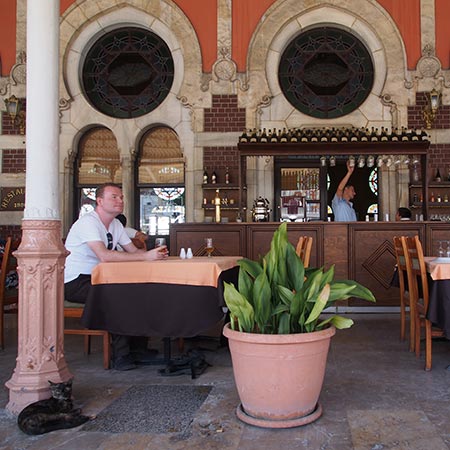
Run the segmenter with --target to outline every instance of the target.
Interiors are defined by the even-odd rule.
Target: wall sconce
[[[441,93],[437,91],[434,87],[429,93],[426,93],[427,104],[423,111],[423,116],[425,123],[427,129],[431,129],[435,119],[438,110],[440,106],[441,98]]]
[[[20,100],[12,94],[9,99],[4,99],[5,104],[7,112],[13,124],[19,128],[19,132],[21,135],[25,134],[25,112],[22,110]]]

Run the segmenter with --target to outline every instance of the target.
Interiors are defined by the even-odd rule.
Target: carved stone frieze
[[[27,52],[23,51],[18,54],[17,63],[12,67],[11,72],[11,76],[12,84],[15,85],[21,84],[26,85],[26,53]]]

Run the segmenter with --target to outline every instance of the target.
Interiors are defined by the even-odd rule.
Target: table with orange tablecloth
[[[166,260],[146,262],[129,262],[101,263],[95,267],[92,273],[92,288],[87,299],[82,320],[83,325],[92,329],[102,329],[117,334],[140,336],[175,337],[192,337],[210,328],[223,318],[223,281],[237,283],[238,273],[237,261],[242,257],[196,257],[184,260],[177,257],[170,257]]]
[[[436,257],[424,257],[425,260],[429,276],[429,305],[427,313],[427,318],[435,325],[444,330],[444,334],[447,339],[450,339],[450,260],[440,259],[436,259]]]

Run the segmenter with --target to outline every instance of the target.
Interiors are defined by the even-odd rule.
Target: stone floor
[[[319,420],[303,427],[281,430],[262,429],[241,423],[235,416],[235,409],[239,402],[234,384],[230,358],[227,348],[218,348],[215,340],[190,340],[185,345],[209,348],[205,353],[212,366],[197,379],[191,380],[191,376],[162,377],[155,366],[147,366],[128,372],[106,371],[102,369],[100,343],[95,341],[93,354],[88,357],[83,355],[81,338],[69,335],[66,340],[66,353],[69,366],[74,376],[74,389],[75,403],[88,415],[97,415],[131,386],[154,385],[191,385],[212,387],[208,397],[194,415],[188,435],[170,431],[165,433],[114,433],[83,431],[82,427],[33,437],[24,434],[16,427],[16,420],[5,409],[0,409],[0,449],[66,450],[113,449],[203,450],[224,449],[252,450],[279,449],[378,449],[450,449],[450,370],[445,370],[450,364],[450,343],[444,340],[433,344],[433,370],[427,373],[423,370],[424,362],[407,351],[407,344],[398,340],[399,320],[397,315],[359,314],[353,316],[355,323],[352,329],[339,331],[332,341],[321,400],[324,412]],[[15,364],[15,322],[9,319],[6,350],[0,352],[0,401],[3,408],[8,400],[8,391],[3,385],[10,377]],[[152,347],[159,344],[158,340],[151,340]]]

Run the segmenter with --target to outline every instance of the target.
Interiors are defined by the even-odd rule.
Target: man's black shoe
[[[137,367],[131,355],[124,355],[126,356],[121,356],[114,359],[112,363],[114,369],[120,371],[126,371],[136,369]]]
[[[144,350],[134,351],[130,353],[130,357],[132,361],[136,364],[140,364],[142,365],[149,364],[153,364],[155,361],[158,351],[155,349],[146,349],[148,350]]]

